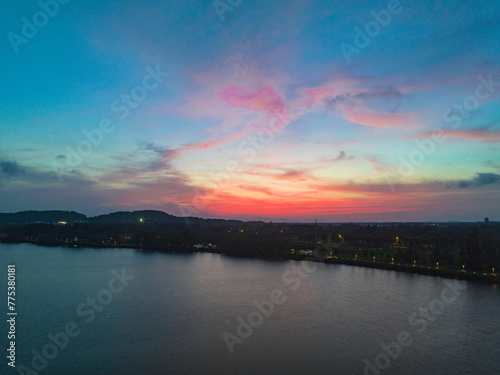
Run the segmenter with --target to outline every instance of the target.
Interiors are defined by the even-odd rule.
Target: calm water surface
[[[307,262],[234,259],[214,254],[147,254],[128,249],[86,249],[48,248],[24,244],[14,245],[0,244],[0,280],[7,280],[7,264],[17,264],[17,365],[31,366],[34,350],[41,352],[50,341],[47,335],[61,333],[68,322],[75,322],[80,330],[40,374],[153,374],[364,374],[431,374],[500,374],[500,296],[498,287],[467,282],[456,282],[441,278],[365,268]],[[254,302],[264,302],[276,289],[284,293],[269,318],[259,314]],[[109,291],[114,269],[121,273],[124,267],[129,278],[134,277],[122,291],[113,294]],[[234,344],[232,355],[223,338],[225,331],[237,338],[237,329],[241,321],[248,322],[249,314],[255,327],[241,325],[240,330],[247,337]],[[395,342],[400,335],[411,345],[392,352],[393,358],[387,356],[380,345]],[[2,353],[6,352],[7,324],[0,326]],[[18,374],[6,366],[3,353],[0,373]],[[367,370],[366,360],[385,368]],[[104,306],[97,299],[93,308],[86,302],[99,296]],[[298,266],[304,279],[291,272]],[[118,291],[121,284],[113,283],[111,287]],[[446,285],[455,285],[455,295]],[[443,290],[446,302],[442,302]]]

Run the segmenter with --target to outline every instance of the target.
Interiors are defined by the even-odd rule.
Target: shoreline
[[[464,280],[490,284],[500,284],[500,274],[491,274],[478,271],[463,271],[433,267],[404,264],[382,263],[370,261],[343,259],[328,259],[323,262],[329,264],[339,264],[362,267],[396,271],[396,272],[400,272],[427,275],[430,276]]]
[[[328,264],[340,264],[344,265],[379,269],[400,272],[426,275],[430,276],[464,280],[496,285],[500,285],[500,274],[492,274],[479,271],[464,271],[433,267],[404,264],[398,264],[374,261],[339,258],[327,258],[324,260],[318,260],[313,257],[295,258],[282,258],[268,257],[248,256],[249,257],[229,255],[223,252],[213,251],[215,249],[194,249],[181,246],[174,246],[170,249],[156,250],[158,249],[149,249],[139,246],[134,247],[128,246],[94,246],[90,245],[82,246],[67,246],[59,244],[39,244],[31,242],[0,242],[0,244],[28,244],[45,247],[65,247],[69,249],[80,248],[103,249],[129,249],[147,253],[162,253],[181,254],[208,253],[229,256],[234,258],[251,259],[271,260],[278,261],[286,260],[303,261],[310,261]]]

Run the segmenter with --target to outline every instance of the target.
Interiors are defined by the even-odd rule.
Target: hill
[[[0,213],[0,224],[6,225],[7,224],[23,224],[40,222],[41,223],[55,223],[63,221],[66,222],[82,222],[87,221],[87,216],[83,214],[72,211],[51,210],[49,211],[25,211],[14,213]]]

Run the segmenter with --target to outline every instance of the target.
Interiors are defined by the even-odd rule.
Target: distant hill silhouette
[[[139,222],[141,219],[148,222],[181,222],[184,220],[183,218],[174,216],[169,214],[162,211],[150,210],[144,210],[142,211],[120,211],[88,218],[88,222],[101,222],[124,223],[132,223]]]
[[[140,221],[154,223],[184,223],[187,219],[191,223],[206,223],[219,224],[242,223],[238,220],[206,219],[191,217],[187,218],[175,216],[161,211],[152,210],[130,211],[122,211],[90,217],[83,214],[72,211],[51,210],[49,211],[36,211],[25,211],[14,213],[0,213],[0,225],[13,224],[46,223],[57,223],[63,221],[69,223],[79,222],[98,223],[136,223]]]
[[[87,216],[83,214],[72,211],[51,210],[49,211],[25,211],[14,213],[0,213],[0,224],[20,224],[41,222],[44,223],[56,223],[61,221],[70,222],[87,221]]]

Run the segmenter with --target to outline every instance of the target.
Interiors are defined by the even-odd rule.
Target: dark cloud
[[[400,91],[395,88],[391,86],[381,87],[373,89],[369,91],[360,93],[352,96],[364,100],[375,99],[391,99],[400,98],[404,95]]]
[[[290,178],[292,179],[299,178],[299,179],[304,177],[308,172],[308,170],[290,170],[283,173],[278,177],[286,179]]]
[[[124,154],[114,155],[109,157],[119,163],[119,165],[115,171],[110,173],[110,175],[125,175],[127,174],[132,175],[147,172],[166,171],[175,172],[175,168],[171,165],[171,160],[174,155],[170,148],[156,144],[152,142],[147,142],[137,141],[136,147]]]
[[[170,149],[164,146],[157,145],[152,142],[138,142],[138,144],[139,150],[146,151],[151,151],[156,153],[162,156],[166,156],[170,153]]]
[[[16,162],[8,161],[0,161],[0,181],[7,183],[10,181],[24,181],[32,186],[39,186],[37,187],[59,185],[58,172],[63,172],[63,176],[64,184],[60,185],[72,189],[77,186],[83,188],[93,186],[94,182],[90,180],[84,175],[75,169],[66,168],[62,171],[56,171],[56,169],[52,169],[46,170],[42,168],[38,168],[22,165]]]
[[[336,162],[344,160],[354,159],[354,156],[347,156],[346,152],[342,150],[341,150],[337,156],[325,157],[324,156],[321,160],[324,162]]]
[[[478,173],[476,178],[475,179],[476,184],[479,186],[491,184],[500,182],[500,176],[499,174],[487,173]]]
[[[85,172],[81,172],[76,168],[62,167],[62,178],[59,182],[57,173],[49,169],[39,168],[11,163],[0,162],[0,172],[5,169],[16,170],[15,166],[24,172],[17,175],[8,175],[4,173],[0,173],[0,195],[2,199],[0,211],[16,211],[24,209],[68,209],[87,213],[89,209],[95,210],[105,206],[106,210],[123,209],[125,204],[144,201],[146,190],[149,204],[141,205],[142,208],[157,208],[168,200],[190,203],[197,193],[189,184],[189,179],[181,173],[174,170],[165,170],[161,177],[155,178],[151,181],[143,181],[142,172],[149,170],[144,168],[151,167],[147,161],[142,163],[100,176],[99,180],[90,178]],[[124,189],[118,188],[99,189],[98,184],[115,181],[128,183],[129,187]],[[15,188],[9,188],[10,183],[22,180],[23,184],[16,184]],[[179,208],[175,213],[179,214]],[[127,157],[126,162],[130,161]]]
[[[343,95],[339,95],[331,97],[325,98],[324,103],[327,110],[336,110],[338,105],[346,103],[347,104],[351,104],[352,100],[352,96],[349,94],[341,94]]]
[[[25,173],[25,171],[18,163],[9,161],[4,161],[0,162],[0,168],[3,173],[9,176],[16,176]]]
[[[487,185],[495,184],[500,183],[500,174],[488,173],[477,173],[475,177],[469,180],[462,180],[457,182],[451,183],[446,185],[447,188],[458,188],[463,189],[471,187],[479,187]]]
[[[383,100],[400,99],[403,95],[400,91],[395,88],[391,86],[385,87],[379,87],[371,89],[367,91],[355,94],[350,94],[350,93],[327,97],[324,101],[325,107],[328,110],[336,110],[339,104],[345,104],[353,106],[355,105],[374,100]]]

